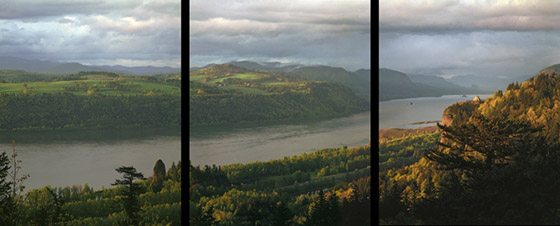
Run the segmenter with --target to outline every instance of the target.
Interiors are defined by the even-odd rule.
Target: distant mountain
[[[57,66],[46,69],[43,72],[54,74],[73,74],[77,73],[81,71],[107,71],[106,69],[99,67],[95,67],[87,66],[77,63],[65,63]]]
[[[382,68],[379,71],[379,100],[381,101],[395,99],[420,97],[465,94],[469,94],[492,93],[490,92],[475,88],[467,88],[451,84],[441,78],[433,76],[415,75],[409,76],[406,74],[398,71]]]
[[[462,75],[458,76],[454,76],[446,81],[465,87],[471,87],[474,85],[481,89],[494,91],[501,90],[505,90],[510,83],[519,82],[519,83],[523,82],[533,76],[531,75],[516,76],[510,78],[504,77],[488,76],[466,75]]]
[[[102,68],[116,72],[120,71],[124,73],[129,72],[130,74],[141,75],[148,75],[161,74],[176,73],[181,72],[180,68],[165,67],[143,66],[129,67],[120,65],[116,65],[114,66],[99,66],[102,67]]]
[[[210,64],[200,67],[191,67],[189,68],[189,72],[191,71],[195,71],[197,70],[207,68],[215,65],[217,64]]]
[[[443,78],[438,76],[434,76],[414,74],[407,74],[409,78],[410,78],[412,82],[420,83],[436,87],[444,88],[448,90],[453,90],[472,93],[470,92],[486,93],[490,93],[494,91],[496,90],[488,89],[481,89],[476,85],[472,85],[469,87],[462,86],[452,83],[447,80]]]
[[[103,71],[123,73],[137,75],[149,75],[181,72],[180,68],[146,66],[132,67],[128,67],[119,65],[111,66],[94,66],[96,65],[89,66],[74,62],[64,63],[42,60],[33,60],[7,56],[0,56],[0,69],[11,70],[20,70],[29,72],[59,74],[74,74],[83,71]]]
[[[31,72],[39,72],[37,73],[43,72],[46,70],[60,65],[61,63],[43,60],[29,60],[17,57],[4,56],[0,56],[0,69],[13,70],[21,70]]]
[[[365,82],[370,83],[371,79],[371,70],[369,69],[360,69],[354,72],[354,74],[359,75],[357,76]]]
[[[345,69],[339,67],[321,66],[302,66],[290,72],[306,79],[317,81],[326,81],[335,82],[339,83],[348,87],[354,91],[358,96],[369,100],[371,87],[369,82],[367,82],[367,71],[360,71],[358,74],[346,71]]]
[[[228,64],[234,65],[238,67],[246,68],[246,69],[254,71],[263,70],[267,70],[269,67],[264,66],[258,63],[250,61],[233,61]]]
[[[256,62],[248,61],[233,61],[228,63],[236,66],[241,67],[242,67],[247,69],[256,71],[263,70],[273,72],[291,72],[296,69],[301,67],[304,65],[298,64],[286,64],[278,62],[265,62],[261,64]]]

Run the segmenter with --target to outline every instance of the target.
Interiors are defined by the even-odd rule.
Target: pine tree
[[[127,217],[127,224],[138,225],[139,221],[138,212],[140,211],[140,207],[138,202],[137,197],[141,191],[141,185],[132,182],[136,179],[145,180],[145,179],[142,173],[136,171],[134,167],[130,166],[130,167],[123,166],[116,169],[116,171],[122,174],[122,179],[118,179],[111,185],[124,185],[123,189],[120,194],[124,196],[121,200],[121,204],[126,213]]]
[[[273,226],[286,226],[291,225],[291,221],[292,215],[291,211],[289,210],[284,202],[278,202],[276,206],[275,211],[273,217]]]

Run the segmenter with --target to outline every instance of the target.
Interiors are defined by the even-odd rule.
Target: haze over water
[[[49,185],[53,187],[63,187],[75,185],[84,185],[85,183],[97,190],[104,186],[108,189],[121,175],[114,170],[121,166],[133,166],[147,178],[153,175],[153,168],[158,158],[163,161],[167,170],[174,161],[176,165],[181,158],[181,141],[180,132],[167,130],[157,131],[144,129],[140,131],[128,130],[106,131],[100,130],[96,131],[48,132],[19,132],[15,134],[2,134],[0,141],[0,151],[5,151],[10,155],[12,151],[11,138],[16,140],[17,159],[22,160],[20,175],[27,174],[31,176],[23,183],[26,188],[24,192]]]
[[[396,128],[414,128],[437,125],[435,123],[414,125],[407,125],[410,123],[424,121],[441,120],[444,110],[449,106],[455,103],[469,100],[473,100],[474,96],[478,96],[483,100],[491,96],[491,94],[473,94],[464,96],[460,95],[445,95],[441,97],[426,97],[414,98],[398,99],[387,101],[379,101],[379,129]]]
[[[193,165],[221,165],[233,163],[245,163],[257,161],[265,161],[282,158],[286,156],[299,155],[305,152],[311,152],[317,149],[328,148],[335,148],[344,146],[353,147],[364,146],[369,142],[370,132],[370,111],[347,117],[323,121],[318,121],[280,125],[265,125],[249,127],[221,128],[191,131],[189,146],[189,158]]]

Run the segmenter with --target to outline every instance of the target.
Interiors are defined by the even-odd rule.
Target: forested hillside
[[[558,132],[560,99],[560,76],[543,72],[520,84],[514,83],[510,84],[505,92],[499,91],[482,103],[475,105],[469,104],[465,109],[455,106],[449,115],[461,117],[452,118],[450,122],[440,126],[442,140],[430,139],[430,145],[418,145],[417,137],[410,136],[398,142],[404,144],[388,152],[401,155],[424,153],[419,160],[402,161],[403,166],[393,165],[380,170],[380,219],[382,224],[559,224],[560,185],[557,181],[560,176],[560,171],[556,170],[560,160]]]
[[[341,68],[325,66],[307,66],[305,67],[301,67],[294,70],[291,72],[306,79],[317,81],[325,81],[336,82],[346,86],[350,88],[356,95],[369,101],[370,97],[371,86],[370,79],[371,73],[367,70],[361,70],[356,73],[349,72]]]
[[[245,164],[233,164],[221,166],[190,166],[189,175],[190,189],[189,187],[190,224],[195,225],[350,225],[371,225],[370,186],[371,182],[370,171],[371,147],[369,146],[349,149],[345,147],[319,150],[314,152],[266,162],[256,162]]]
[[[20,187],[21,183],[14,185],[8,175],[12,175],[13,168],[3,152],[0,156],[0,204],[0,222],[4,225],[81,225],[85,226],[112,225],[181,225],[182,218],[181,213],[181,161],[177,165],[173,162],[167,171],[161,160],[157,163],[152,176],[145,178],[132,167],[120,167],[116,170],[122,173],[123,179],[135,174],[134,180],[118,183],[118,177],[115,183],[120,185],[110,188],[91,188],[88,184],[63,187],[55,187],[47,186],[31,190],[24,195],[15,190],[12,196],[12,190]]]
[[[358,97],[348,88],[339,84],[327,82],[309,81],[293,74],[280,72],[274,73],[261,71],[257,72],[227,64],[224,64],[190,72],[189,102],[190,106],[189,111],[190,121],[190,126],[216,125],[259,122],[276,122],[280,121],[342,116],[362,111],[368,110],[369,106],[366,101]]]
[[[17,71],[5,71],[0,71],[0,101],[0,130],[71,129],[130,128],[155,128],[160,127],[179,128],[181,123],[180,110],[181,96],[180,73],[160,75],[152,77],[127,75],[108,72],[81,72],[77,74],[62,76],[57,76]]]

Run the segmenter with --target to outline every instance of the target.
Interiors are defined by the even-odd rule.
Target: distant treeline
[[[162,95],[148,96],[80,96],[67,93],[57,94],[27,95],[7,94],[0,94],[0,129],[6,130],[65,129],[93,129],[116,128],[145,128],[168,127],[180,127],[181,121],[181,100],[179,96]]]

